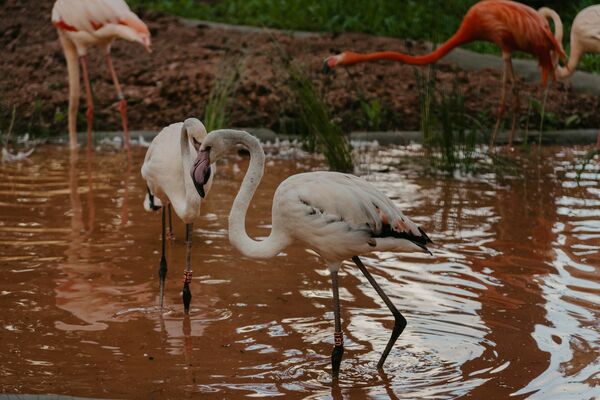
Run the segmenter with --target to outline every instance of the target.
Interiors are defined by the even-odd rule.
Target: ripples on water
[[[157,304],[160,216],[144,212],[141,204],[146,189],[138,173],[144,151],[135,150],[134,166],[128,168],[125,155],[102,152],[72,161],[64,148],[48,147],[37,150],[30,162],[0,165],[1,328],[0,390],[10,393],[53,393],[105,397],[179,397],[183,394],[200,393],[217,397],[251,395],[320,398],[367,395],[384,398],[503,398],[576,399],[600,397],[599,325],[600,295],[600,168],[596,162],[577,174],[582,153],[553,148],[521,159],[522,171],[504,175],[497,173],[459,179],[424,174],[405,158],[412,148],[365,148],[361,155],[363,175],[394,200],[411,218],[426,228],[435,243],[433,255],[380,253],[364,260],[409,323],[387,361],[384,374],[374,368],[391,332],[392,316],[362,275],[350,263],[343,267],[340,279],[346,351],[339,384],[332,386],[329,373],[333,323],[328,273],[315,255],[299,246],[291,246],[284,255],[268,261],[247,260],[232,250],[227,239],[226,216],[246,166],[245,158],[233,157],[221,167],[203,217],[195,227],[191,318],[183,318],[180,294],[184,254],[182,224],[175,222],[176,243],[168,247],[167,307],[161,312]],[[295,150],[273,151],[247,223],[250,232],[257,237],[268,235],[271,199],[277,184],[292,173],[321,168],[320,163]]]

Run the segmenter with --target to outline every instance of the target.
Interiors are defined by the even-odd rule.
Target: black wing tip
[[[424,230],[420,227],[418,227],[419,232],[421,233],[422,237],[424,237],[425,241],[425,243],[429,243],[433,244],[434,243],[429,237]]]

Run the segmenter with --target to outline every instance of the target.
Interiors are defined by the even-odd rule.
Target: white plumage
[[[88,45],[109,45],[115,38],[119,38],[140,43],[146,47],[150,45],[150,35],[147,27],[123,0],[56,0],[52,10],[52,23],[75,44],[79,56],[86,55]]]
[[[333,172],[312,172],[294,175],[283,181],[275,192],[272,208],[272,231],[266,239],[258,242],[247,235],[245,224],[246,214],[251,201],[263,175],[265,155],[258,140],[244,131],[218,130],[208,134],[199,150],[198,157],[191,174],[196,187],[201,191],[204,184],[210,184],[207,174],[210,169],[210,164],[225,156],[229,150],[239,145],[250,151],[250,163],[229,215],[229,237],[231,244],[248,257],[259,258],[274,257],[295,241],[300,241],[317,252],[326,260],[331,276],[333,293],[335,326],[334,341],[335,345],[332,355],[332,374],[337,378],[343,353],[343,340],[341,325],[338,284],[338,271],[343,260],[351,258],[372,285],[393,314],[395,322],[392,334],[377,366],[381,368],[392,347],[406,325],[405,319],[374,279],[358,256],[376,251],[428,251],[426,245],[431,241],[423,230],[400,212],[390,199],[368,182],[356,176]]]
[[[167,206],[170,202],[176,214],[185,224],[192,223],[200,216],[201,203],[202,199],[195,188],[189,172],[197,155],[197,149],[207,136],[206,128],[198,119],[190,118],[184,122],[174,123],[161,130],[157,136],[153,139],[148,149],[141,169],[141,173],[151,193],[160,200],[161,205]],[[212,184],[212,176],[205,190],[208,192]],[[145,201],[145,207],[148,208],[148,194]]]
[[[160,288],[160,302],[161,308],[163,303],[164,282],[166,277],[167,269],[165,254],[165,208],[172,206],[176,214],[186,225],[186,261],[184,285],[184,306],[187,314],[191,297],[189,286],[191,280],[191,247],[193,223],[200,215],[202,200],[190,176],[190,171],[198,154],[197,150],[208,135],[204,126],[198,119],[190,118],[181,123],[172,124],[162,130],[152,141],[147,151],[140,173],[146,182],[148,191],[143,205],[148,211],[162,207],[162,255],[159,268]],[[205,192],[209,191],[212,184],[213,167],[209,172]]]
[[[117,93],[123,128],[125,146],[130,157],[130,147],[126,108],[126,101],[115,71],[110,54],[110,48],[113,41],[118,38],[142,44],[150,52],[150,33],[147,27],[136,14],[132,12],[123,0],[57,0],[53,6],[51,19],[58,32],[60,41],[64,51],[67,64],[69,84],[69,109],[68,116],[70,147],[75,150],[78,146],[76,118],[79,105],[80,89],[80,73],[78,62],[80,62],[83,71],[85,87],[87,108],[87,127],[88,149],[91,149],[93,114],[93,103],[88,71],[87,52],[88,47],[95,45],[100,47],[105,56],[107,65]]]
[[[331,268],[337,268],[339,261],[375,251],[423,251],[425,241],[417,225],[401,213],[388,197],[382,193],[370,183],[353,175],[331,172],[311,172],[291,176],[283,182],[276,191],[273,201],[273,224],[281,224],[281,230],[294,239],[304,242],[327,260]]]

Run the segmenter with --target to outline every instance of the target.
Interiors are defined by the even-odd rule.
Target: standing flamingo
[[[570,35],[570,51],[568,63],[565,67],[557,65],[556,72],[560,79],[564,79],[569,77],[574,73],[581,58],[585,53],[600,53],[600,5],[593,5],[584,9],[578,13],[573,22]],[[560,19],[543,8],[539,10],[549,17],[553,18],[555,23],[557,40],[562,41],[563,32]],[[596,146],[600,148],[600,131],[597,137]]]
[[[57,29],[66,59],[69,79],[69,112],[68,117],[70,145],[71,149],[77,148],[77,138],[76,121],[80,92],[80,85],[78,57],[83,73],[87,105],[87,130],[88,150],[92,147],[92,127],[94,108],[88,71],[87,48],[92,45],[97,45],[104,51],[107,66],[116,89],[122,121],[126,149],[130,154],[130,147],[126,108],[126,101],[112,63],[110,52],[111,44],[116,38],[120,38],[141,44],[150,52],[150,34],[147,27],[136,14],[131,11],[124,0],[56,0],[52,10],[52,22]]]
[[[167,270],[167,265],[165,255],[165,207],[173,207],[177,216],[186,224],[186,260],[184,276],[183,299],[185,314],[189,313],[191,294],[189,287],[192,278],[191,263],[191,253],[193,222],[200,217],[201,199],[210,189],[212,182],[211,169],[207,170],[206,183],[204,189],[198,191],[189,173],[194,164],[194,160],[200,155],[197,151],[207,135],[204,125],[198,120],[194,118],[190,118],[181,123],[172,124],[162,130],[153,140],[147,151],[144,162],[141,169],[141,173],[147,184],[148,191],[143,205],[148,211],[162,208],[162,253],[159,269],[160,291],[160,307],[163,307],[164,287]]]
[[[335,56],[328,57],[324,62],[325,71],[340,65],[349,65],[373,60],[388,59],[414,65],[424,65],[436,62],[456,47],[471,42],[479,40],[491,42],[500,47],[504,64],[502,84],[498,117],[492,136],[492,144],[494,143],[505,109],[507,82],[509,78],[513,95],[513,116],[509,144],[510,146],[516,127],[516,113],[519,107],[518,97],[511,57],[511,53],[517,50],[527,52],[537,57],[542,73],[542,86],[546,87],[549,73],[555,80],[553,58],[557,53],[562,59],[566,57],[561,45],[553,35],[547,20],[532,8],[517,2],[506,0],[483,0],[472,6],[466,14],[458,30],[452,37],[430,54],[419,56],[412,56],[392,51],[387,51],[364,54],[345,52]]]
[[[391,337],[378,363],[378,369],[382,367],[396,340],[406,326],[406,321],[363,264],[358,256],[376,251],[418,251],[429,252],[425,245],[431,241],[423,230],[400,212],[391,200],[366,181],[353,175],[331,172],[312,172],[293,175],[280,184],[274,195],[272,210],[272,231],[266,240],[256,241],[249,237],[245,228],[245,218],[250,203],[263,175],[265,156],[258,139],[243,131],[217,130],[209,134],[200,148],[192,173],[193,181],[203,196],[203,185],[209,182],[210,163],[223,158],[228,150],[240,145],[250,152],[250,163],[229,215],[229,239],[233,246],[246,256],[256,258],[273,258],[296,240],[302,242],[313,249],[323,257],[331,274],[334,303],[335,326],[334,341],[335,345],[332,354],[332,374],[337,379],[343,352],[343,337],[341,329],[338,283],[338,271],[343,260],[351,258],[377,292],[394,316],[395,322]]]

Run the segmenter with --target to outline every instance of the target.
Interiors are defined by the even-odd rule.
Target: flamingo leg
[[[334,341],[334,346],[331,357],[332,367],[332,375],[333,379],[338,380],[339,374],[340,366],[344,351],[343,342],[343,335],[341,328],[340,308],[339,299],[338,276],[338,271],[331,271],[334,312],[335,324]]]
[[[163,206],[162,211],[162,228],[161,232],[162,244],[162,253],[158,273],[159,273],[160,287],[160,308],[162,309],[163,305],[165,281],[167,273],[167,264],[165,254],[165,243],[166,239],[165,236],[165,209]]]
[[[503,117],[505,112],[505,108],[507,87],[509,70],[513,71],[512,70],[512,65],[510,53],[504,51],[502,55],[504,62],[502,85],[499,108],[498,111],[498,115],[495,127],[493,132],[490,146],[493,147],[495,144],[496,137]]]
[[[86,104],[87,108],[86,112],[87,124],[87,148],[90,152],[92,148],[92,130],[93,122],[94,108],[88,69],[88,62],[87,55],[82,55],[80,59],[84,81],[84,85],[86,94]]]
[[[511,59],[510,58],[507,65],[508,69],[508,73],[511,84],[512,98],[512,118],[511,129],[509,137],[508,146],[512,148],[512,142],[516,131],[517,119],[519,112],[520,106],[520,102],[518,86],[516,80],[516,75],[515,75]]]
[[[192,296],[189,286],[192,278],[191,261],[192,234],[193,227],[193,223],[186,224],[185,240],[186,244],[186,262],[184,274],[184,284],[182,292],[182,296],[184,307],[185,314],[189,314],[190,304]]]
[[[127,103],[117,76],[116,71],[115,71],[110,53],[107,52],[106,57],[106,63],[112,78],[115,88],[117,92],[117,97],[119,101],[119,108],[121,115],[125,146],[128,153],[129,158],[131,161],[131,149],[129,133],[128,127],[127,108]]]
[[[169,241],[174,241],[175,239],[175,237],[173,232],[172,215],[172,208],[170,203],[168,206],[168,228],[167,237]]]
[[[377,368],[382,368],[385,361],[396,341],[407,325],[407,321],[384,292],[364,265],[358,256],[354,256],[352,259],[360,270],[362,272],[392,313],[395,320],[393,331],[386,347],[377,365]]]

